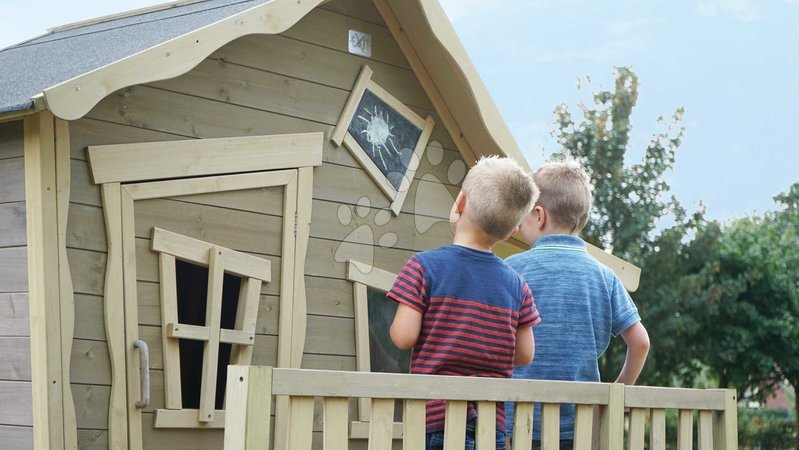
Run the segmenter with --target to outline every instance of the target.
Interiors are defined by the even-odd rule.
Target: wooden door
[[[221,449],[223,445],[225,375],[227,364],[252,364],[299,368],[305,339],[305,309],[304,262],[310,224],[312,166],[321,163],[321,136],[315,137],[291,157],[251,159],[243,164],[242,155],[215,139],[189,145],[183,153],[170,148],[171,153],[160,157],[176,173],[164,181],[164,167],[157,168],[156,180],[128,181],[116,163],[106,176],[99,168],[112,159],[119,146],[110,146],[100,157],[101,147],[90,148],[95,179],[104,179],[103,196],[108,242],[105,316],[112,370],[112,385],[109,412],[109,447],[137,449]],[[275,139],[271,136],[254,150],[267,153]],[[280,430],[284,408],[279,400],[275,419]],[[232,174],[260,165],[269,170]],[[187,171],[196,176],[176,178]]]

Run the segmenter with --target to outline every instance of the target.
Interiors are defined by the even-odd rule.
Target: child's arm
[[[514,366],[524,366],[530,364],[534,358],[535,348],[534,336],[532,330],[532,326],[521,328],[517,328],[516,335],[516,343],[514,357]]]
[[[399,304],[394,319],[390,328],[390,336],[392,341],[396,347],[402,350],[411,349],[415,344],[420,334],[422,319],[422,314],[410,307],[403,304]]]
[[[639,321],[634,324],[621,333],[621,335],[627,345],[627,350],[626,359],[622,369],[615,383],[622,383],[628,385],[634,385],[642,370],[650,347],[650,342],[648,334],[644,326]]]

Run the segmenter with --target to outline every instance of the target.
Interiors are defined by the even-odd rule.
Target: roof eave
[[[85,115],[104,98],[114,92],[125,87],[176,77],[189,71],[209,55],[229,42],[247,34],[278,34],[292,26],[324,0],[272,0],[132,55],[43,90],[44,99],[49,110],[56,116],[65,120],[75,120]]]

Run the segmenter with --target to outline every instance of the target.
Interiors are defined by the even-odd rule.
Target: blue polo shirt
[[[601,381],[597,359],[607,348],[611,338],[620,334],[640,320],[637,309],[617,276],[587,253],[584,241],[578,237],[569,235],[547,235],[538,239],[532,249],[508,258],[506,262],[522,275],[532,291],[542,322],[533,329],[536,347],[534,360],[529,366],[515,367],[512,378],[575,381]],[[574,405],[562,405],[561,410],[561,439],[572,439],[574,427]],[[538,441],[540,434],[539,404],[536,408],[533,439]],[[508,416],[508,430],[512,430],[513,408],[509,403]]]

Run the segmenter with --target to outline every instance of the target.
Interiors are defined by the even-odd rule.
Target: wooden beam
[[[317,166],[322,164],[323,133],[302,133],[296,134],[189,140],[94,146],[88,148],[94,182],[98,184],[112,182],[147,181],[151,180],[243,172],[251,172]]]

